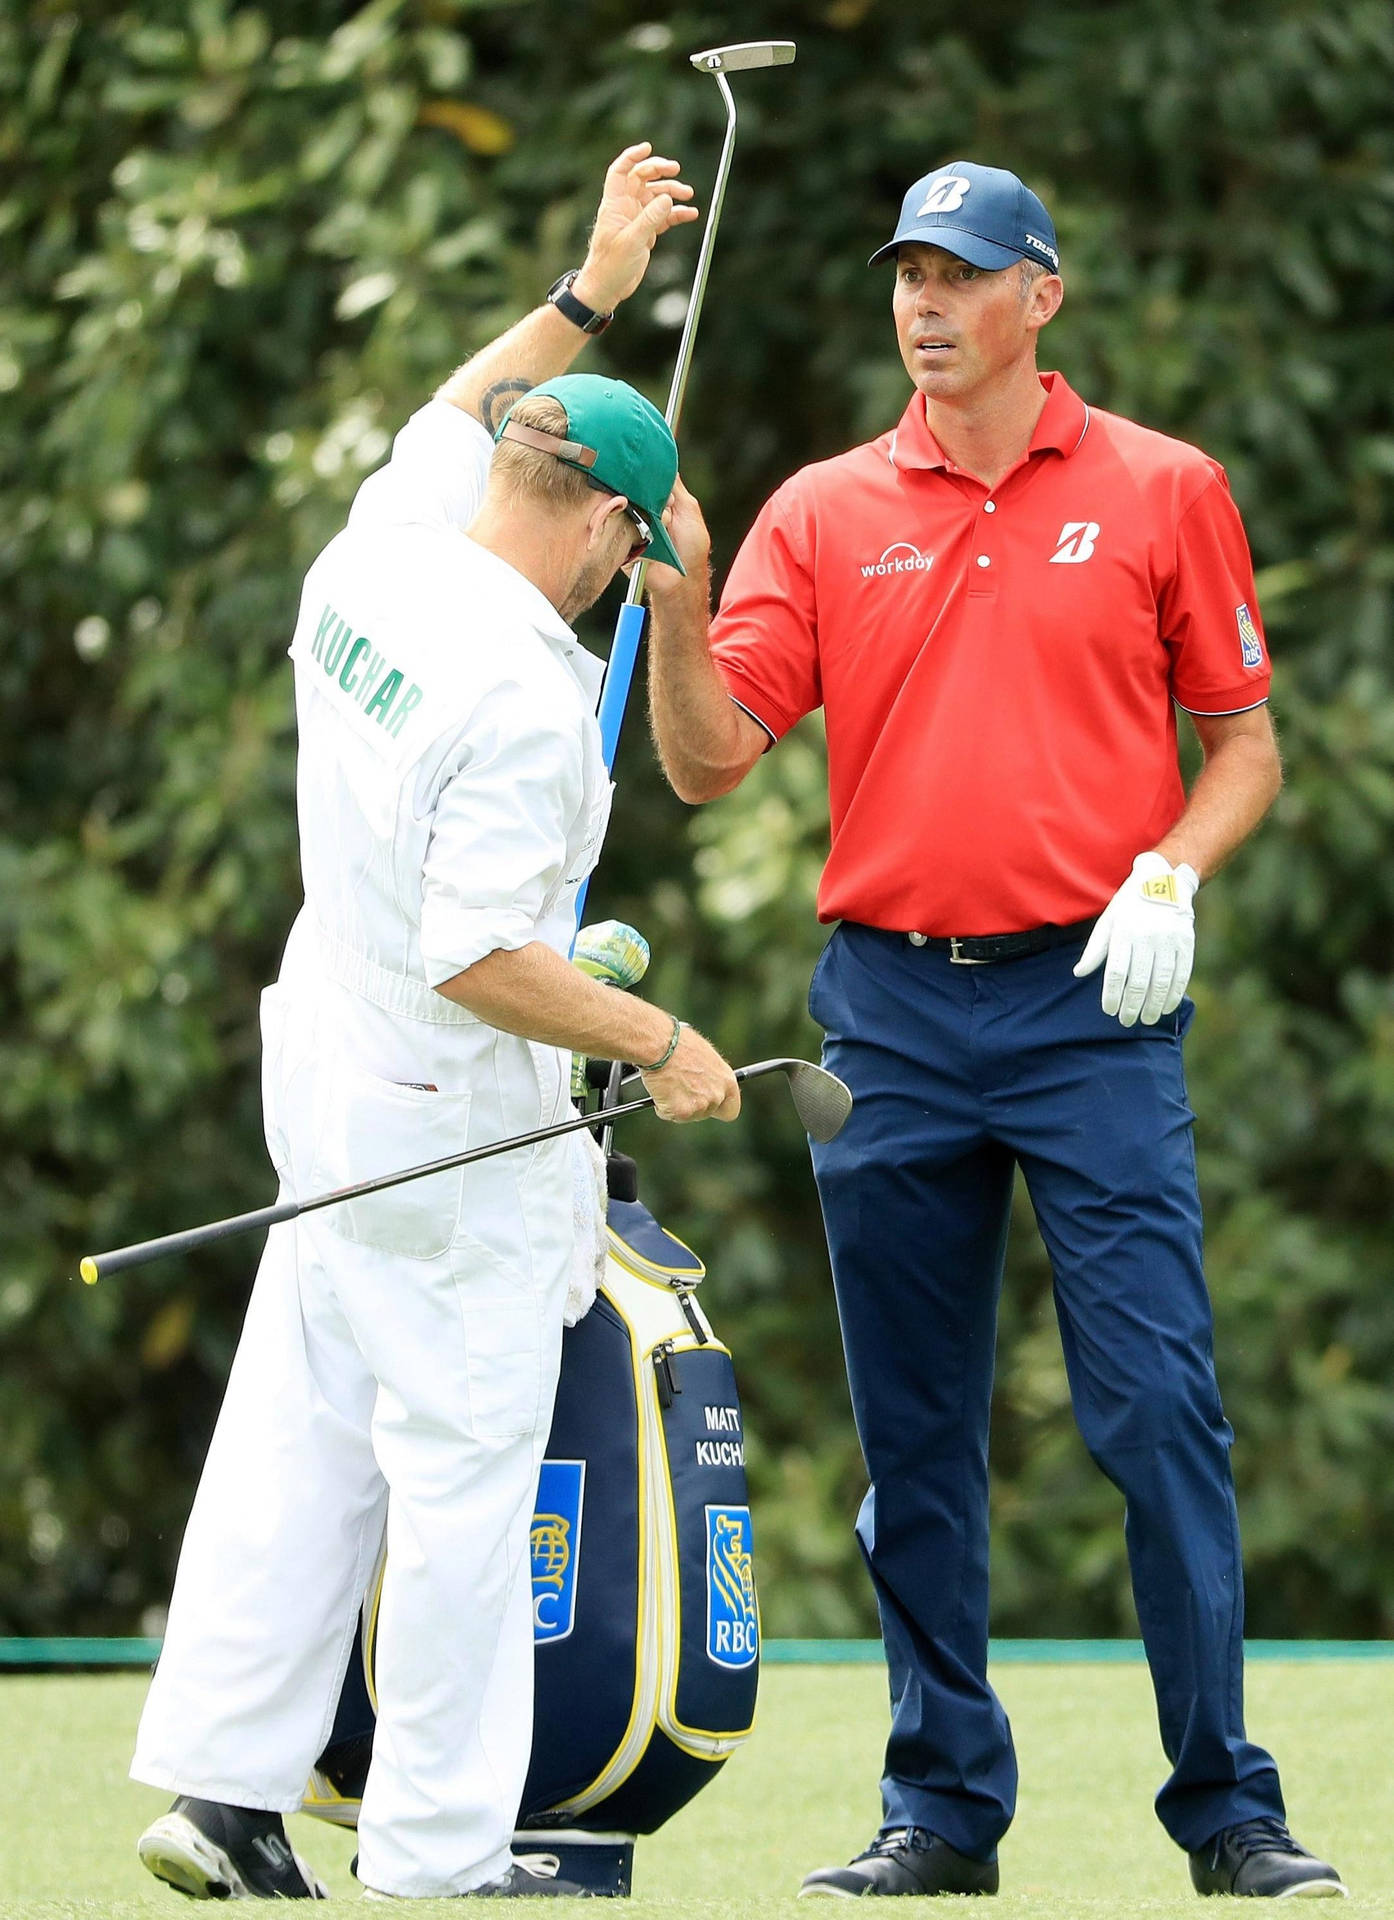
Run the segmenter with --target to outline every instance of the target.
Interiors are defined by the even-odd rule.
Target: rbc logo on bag
[[[530,1536],[534,1634],[535,1645],[566,1638],[573,1630],[585,1473],[585,1461],[543,1460]]]
[[[708,1615],[707,1650],[710,1659],[728,1669],[748,1668],[755,1660],[760,1646],[751,1547],[751,1521],[749,1507],[706,1506]]]

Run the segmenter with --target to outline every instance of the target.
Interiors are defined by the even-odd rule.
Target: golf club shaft
[[[727,109],[726,128],[664,415],[671,430],[676,435],[682,407],[735,146],[736,130],[736,102],[724,73],[714,75]],[[643,597],[647,563],[641,559],[632,570],[627,594],[618,615],[598,709],[606,767],[612,770],[646,619]],[[579,917],[587,886],[583,884],[577,909]]]
[[[697,327],[700,319],[735,146],[737,121],[735,97],[723,73],[714,76],[727,110],[726,128],[684,324],[664,415],[675,437],[679,426]]]
[[[735,145],[737,126],[736,102],[724,73],[713,75],[726,105],[727,116],[725,132],[698,257],[663,418],[676,438],[678,432],[699,321],[701,316]],[[633,569],[625,605],[641,603],[648,562],[640,561]]]
[[[80,1273],[86,1284],[159,1258],[192,1252],[224,1239],[281,1224],[332,1205],[369,1196],[438,1173],[459,1169],[504,1153],[530,1147],[604,1122],[608,1126],[619,1118],[654,1106],[653,1095],[646,1095],[601,1112],[580,1115],[525,1133],[297,1202],[287,1201],[81,1259]],[[771,1062],[735,1070],[738,1081],[775,1070],[785,1063]]]

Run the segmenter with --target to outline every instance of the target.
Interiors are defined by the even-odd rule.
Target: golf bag
[[[535,1735],[514,1850],[556,1853],[564,1876],[608,1893],[628,1893],[634,1835],[654,1831],[705,1785],[752,1730],[758,1677],[759,1636],[741,1415],[731,1354],[715,1336],[692,1292],[706,1270],[638,1201],[610,1200],[607,1270],[592,1311],[564,1336],[560,1382],[531,1534],[536,1663]],[[355,1824],[371,1755],[375,1710],[373,1670],[381,1566],[363,1608],[359,1652],[345,1680],[334,1727],[305,1792],[304,1811],[343,1824]]]

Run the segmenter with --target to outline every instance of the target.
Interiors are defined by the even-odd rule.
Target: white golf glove
[[[1193,868],[1183,863],[1173,868],[1159,852],[1149,850],[1136,856],[1131,872],[1098,919],[1074,975],[1082,979],[1106,961],[1102,991],[1102,1010],[1128,1028],[1139,1020],[1149,1026],[1179,1007],[1191,974],[1194,951],[1194,918],[1192,902],[1200,880]]]

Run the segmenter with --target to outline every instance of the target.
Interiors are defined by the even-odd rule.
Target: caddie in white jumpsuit
[[[653,561],[676,563],[660,519],[673,485],[677,453],[660,415],[623,383],[563,373],[591,321],[638,286],[656,235],[689,215],[676,167],[639,147],[612,166],[586,266],[550,301],[464,368],[399,433],[389,465],[363,483],[346,526],[309,570],[292,646],[299,736],[298,804],[305,901],[262,1007],[265,1132],[284,1195],[307,1196],[544,1126],[567,1113],[570,1049],[648,1062],[658,1109],[669,1118],[733,1117],[740,1100],[725,1062],[673,1016],[595,984],[567,964],[579,884],[599,855],[611,798],[594,712],[602,669],[567,624],[646,543]],[[280,1814],[296,1807],[329,1730],[385,1525],[388,1553],[377,1641],[378,1726],[359,1828],[359,1879],[394,1896],[561,1891],[511,1861],[509,1845],[528,1764],[532,1719],[529,1523],[552,1409],[573,1248],[573,1141],[561,1139],[317,1213],[271,1231],[185,1540],[161,1658],[141,1723],[132,1775],[180,1796],[140,1842],[145,1865],[187,1894],[313,1897],[325,1891],[287,1845]],[[501,397],[518,400],[494,438],[484,425]]]

